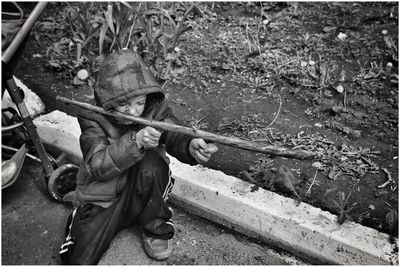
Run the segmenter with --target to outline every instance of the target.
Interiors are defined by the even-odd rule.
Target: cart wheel
[[[61,202],[63,201],[63,197],[69,192],[75,190],[76,186],[76,175],[79,169],[79,167],[73,164],[66,164],[57,168],[51,175],[48,182],[48,188],[49,192],[54,199]]]

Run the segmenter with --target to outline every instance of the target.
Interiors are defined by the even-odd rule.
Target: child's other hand
[[[149,149],[157,147],[159,143],[159,139],[162,133],[153,128],[148,126],[145,127],[138,132],[136,134],[136,142],[139,149],[143,148],[145,149]]]
[[[210,158],[212,154],[218,151],[218,147],[215,145],[211,143],[207,144],[202,138],[195,138],[193,139],[192,139],[189,145],[189,151],[193,158],[195,158],[198,163],[201,164],[206,163]]]

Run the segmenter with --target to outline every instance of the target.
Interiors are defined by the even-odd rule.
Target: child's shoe
[[[164,260],[168,258],[171,254],[172,253],[173,239],[163,240],[164,239],[159,239],[143,235],[144,249],[147,255],[151,258],[155,260]]]

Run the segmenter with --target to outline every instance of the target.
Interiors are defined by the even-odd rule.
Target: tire
[[[76,186],[76,175],[79,169],[78,165],[70,164],[64,164],[56,169],[51,175],[48,182],[48,190],[51,196],[56,200],[63,203],[63,197],[69,192],[75,190]]]

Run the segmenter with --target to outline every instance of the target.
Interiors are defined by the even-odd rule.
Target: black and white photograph
[[[1,157],[2,198],[1,211],[1,265],[8,265],[379,265],[398,265],[399,133],[399,2],[395,1],[273,1],[145,1],[141,2],[109,1],[56,1],[20,2],[1,1],[2,82]]]

